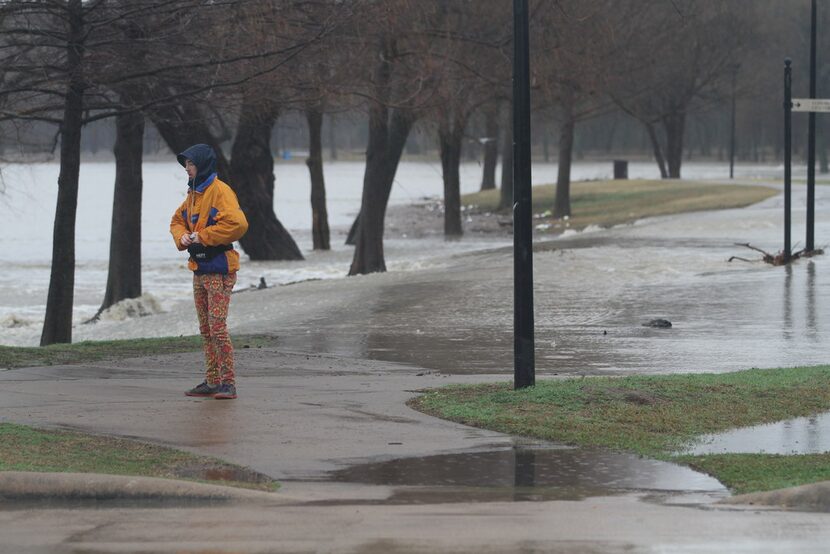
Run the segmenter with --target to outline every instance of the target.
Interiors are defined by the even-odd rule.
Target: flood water
[[[759,262],[727,261],[734,255],[757,259],[760,255],[734,243],[748,243],[773,253],[782,248],[782,198],[776,197],[749,208],[651,219],[632,225],[539,243],[534,254],[534,302],[536,370],[542,374],[597,374],[620,373],[722,372],[758,367],[783,367],[826,363],[830,324],[830,260],[827,255],[800,260],[786,267],[775,267]],[[282,315],[291,325],[275,325],[285,347],[404,362],[450,373],[511,373],[513,365],[513,262],[511,248],[455,256],[443,268],[377,279],[373,287],[350,288],[336,303],[317,312],[314,286],[281,291]],[[826,247],[830,238],[830,187],[817,187],[817,247]],[[803,186],[793,196],[793,238],[803,234]],[[643,326],[656,317],[673,322],[669,330]],[[255,322],[240,322],[240,328],[249,331],[266,328]]]
[[[636,455],[602,450],[520,446],[510,449],[398,459],[355,466],[332,473],[330,480],[390,486],[396,492],[385,502],[416,503],[441,502],[580,500],[587,497],[640,492],[725,496],[728,492],[717,480],[679,465],[640,458]]]
[[[808,454],[830,452],[830,413],[794,419],[774,423],[737,429],[725,433],[704,436],[699,439],[698,443],[684,452],[691,454],[750,453],[781,454]]]
[[[606,230],[596,230],[536,243],[534,258],[535,367],[539,376],[558,375],[737,371],[753,367],[789,367],[827,363],[826,345],[830,342],[830,254],[799,260],[785,267],[773,267],[762,262],[727,261],[736,255],[758,260],[761,255],[735,243],[748,243],[775,254],[783,243],[783,198],[778,196],[744,209],[695,213],[651,219]],[[479,237],[466,237],[444,250],[439,239],[393,239],[386,245],[396,253],[419,251],[425,258],[422,266],[353,278],[306,282],[235,295],[229,321],[233,333],[264,333],[277,336],[281,349],[401,362],[445,373],[496,373],[511,377],[513,364],[513,255],[503,238],[487,247]],[[158,316],[74,327],[74,340],[191,334],[196,330],[190,296]],[[816,187],[816,246],[826,248],[830,242],[830,187]],[[793,194],[793,244],[796,251],[804,234],[805,186],[795,186]],[[38,337],[37,325],[6,329],[5,336]],[[656,317],[671,321],[672,327],[664,330],[643,325]],[[329,255],[348,265],[348,256],[334,251]]]

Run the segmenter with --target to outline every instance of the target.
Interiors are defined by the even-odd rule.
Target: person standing
[[[206,367],[204,382],[185,392],[186,396],[225,399],[237,398],[233,347],[227,328],[226,321],[232,290],[236,282],[240,258],[232,243],[242,237],[248,229],[248,222],[232,189],[216,176],[216,153],[208,144],[195,144],[176,156],[187,172],[189,189],[186,198],[172,216],[170,230],[178,250],[187,250],[190,255],[188,266],[193,273],[194,298],[205,355]]]

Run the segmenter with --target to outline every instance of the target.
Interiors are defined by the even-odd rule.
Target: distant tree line
[[[8,0],[0,2],[0,145],[31,150],[30,142],[49,125],[60,162],[51,277],[41,344],[71,341],[75,257],[74,235],[83,135],[110,119],[116,174],[108,285],[101,309],[141,293],[141,168],[148,131],[174,153],[198,142],[212,145],[218,154],[219,174],[233,186],[251,225],[240,245],[253,260],[301,260],[302,253],[274,213],[274,156],[280,121],[303,122],[310,181],[314,249],[327,249],[330,241],[326,211],[324,156],[336,157],[336,122],[360,126],[365,162],[362,204],[348,238],[355,247],[349,275],[384,271],[383,236],[385,213],[398,164],[415,130],[431,135],[443,171],[446,236],[462,235],[458,164],[475,148],[483,160],[482,188],[501,186],[502,206],[512,204],[510,110],[512,29],[511,2],[502,0]],[[555,216],[570,215],[570,167],[575,154],[587,151],[629,154],[648,151],[665,179],[680,178],[684,158],[723,156],[730,101],[737,98],[739,157],[756,161],[777,159],[781,151],[781,72],[785,55],[796,60],[796,90],[805,90],[809,8],[808,0],[731,0],[725,3],[690,0],[531,0],[531,55],[533,118],[538,155],[559,161]],[[823,63],[819,91],[830,85],[830,66]],[[821,143],[821,158],[826,168],[827,143]],[[829,22],[830,14],[822,13],[821,29]]]

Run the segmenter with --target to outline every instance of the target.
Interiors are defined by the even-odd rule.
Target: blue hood
[[[184,168],[186,160],[191,160],[198,170],[196,177],[192,180],[188,180],[188,186],[199,192],[203,192],[205,188],[211,184],[216,176],[216,168],[217,164],[216,155],[212,147],[206,144],[195,144],[176,156],[178,161]]]

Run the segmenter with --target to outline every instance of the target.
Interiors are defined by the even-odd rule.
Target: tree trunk
[[[677,111],[669,114],[663,118],[663,122],[666,135],[666,154],[668,166],[668,177],[671,179],[680,179],[683,150],[683,143],[685,124],[685,113],[682,111]]]
[[[104,310],[124,299],[140,297],[142,293],[141,262],[142,169],[144,124],[144,118],[141,113],[134,112],[116,116],[116,140],[113,150],[115,156],[116,170],[112,217],[108,276],[104,300],[93,320],[97,319]]]
[[[656,131],[653,125],[647,122],[643,122],[648,134],[653,150],[656,162],[660,171],[661,177],[663,179],[667,179],[669,175],[667,170],[665,161]]]
[[[512,110],[508,109],[507,123],[504,127],[504,131],[502,143],[502,160],[501,183],[501,191],[499,209],[505,209],[512,208],[513,200],[513,142],[512,119]]]
[[[442,174],[444,189],[444,233],[446,237],[460,237],[463,233],[461,218],[460,187],[460,177],[459,172],[463,135],[465,124],[457,118],[446,117],[442,117],[439,127],[440,154],[442,166]]]
[[[253,98],[245,98],[242,105],[236,135],[231,151],[231,184],[236,192],[242,209],[249,223],[249,230],[239,243],[252,260],[302,260],[303,256],[292,237],[279,221],[274,212],[274,182],[273,159],[270,147],[271,134],[278,115],[277,106],[267,105]]]
[[[331,160],[337,160],[338,156],[337,154],[336,133],[336,126],[334,114],[330,114],[328,118],[329,122],[328,129],[328,139],[330,155]]]
[[[353,246],[356,244],[357,234],[359,226],[360,220],[360,214],[358,211],[358,214],[355,218],[349,230],[345,243],[347,245]]]
[[[496,181],[495,177],[498,158],[499,136],[499,110],[497,104],[485,110],[485,142],[483,148],[483,170],[481,186],[481,190],[488,190],[496,188]]]
[[[366,274],[373,272],[382,272],[386,270],[383,252],[383,235],[384,217],[381,212],[383,182],[385,178],[388,152],[388,108],[384,105],[376,104],[370,109],[369,122],[369,131],[361,208],[358,215],[359,221],[355,221],[355,250],[352,263],[348,275]]]
[[[395,109],[391,117],[391,130],[387,131],[389,136],[386,157],[388,164],[384,173],[382,188],[386,192],[383,196],[384,213],[387,205],[397,168],[410,131],[415,121],[415,117],[405,109]],[[356,245],[360,221],[361,208],[351,227],[346,240],[346,245]],[[367,147],[367,170],[369,152]],[[371,130],[370,132],[370,143],[371,141]]]
[[[197,143],[206,143],[215,150],[217,158],[217,171],[220,179],[226,180],[236,193],[249,223],[248,233],[238,242],[243,250],[254,260],[293,260],[302,259],[302,254],[291,236],[279,221],[273,211],[273,161],[270,151],[270,131],[276,119],[276,114],[269,116],[272,120],[265,137],[261,136],[264,125],[257,121],[258,116],[248,103],[243,103],[230,163],[225,156],[219,141],[208,127],[202,114],[191,104],[186,103],[180,106],[159,106],[149,111],[148,115],[170,149],[177,153]],[[250,146],[254,151],[246,151],[246,146]],[[256,136],[248,135],[256,132]]]
[[[81,0],[69,0],[67,7],[69,26],[66,66],[70,75],[70,79],[65,96],[63,120],[60,129],[60,168],[58,180],[58,194],[53,233],[52,263],[43,330],[40,342],[41,346],[57,343],[69,343],[72,339],[72,316],[74,296],[75,250],[75,231],[79,178],[84,85],[81,70],[83,51],[83,8]]]
[[[575,121],[569,112],[562,124],[560,131],[559,146],[558,169],[558,175],[554,207],[554,218],[561,218],[571,215],[570,196],[571,169],[572,161],[572,154],[574,139]]]
[[[311,187],[312,227],[313,250],[330,250],[330,236],[327,213],[325,185],[322,158],[322,131],[323,115],[320,109],[308,109],[306,113],[309,131],[309,156],[306,161],[310,173]]]
[[[384,106],[375,106],[370,111],[366,169],[364,179],[362,203],[358,219],[355,223],[356,229],[355,251],[349,275],[365,274],[386,271],[383,250],[383,232],[385,213],[395,175],[406,141],[415,119],[411,112],[398,108],[393,111],[390,119],[388,115],[388,108]]]
[[[162,105],[151,108],[145,114],[152,122],[161,137],[172,152],[176,154],[195,144],[204,143],[210,145],[215,151],[217,158],[217,172],[220,178],[224,180],[230,173],[230,165],[221,148],[220,142],[209,128],[202,113],[193,105],[191,99],[180,106]],[[131,96],[138,102],[149,102],[154,96],[154,92],[150,89],[146,91],[138,90],[131,91]],[[184,187],[186,183],[186,178],[183,174]]]

